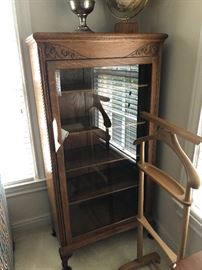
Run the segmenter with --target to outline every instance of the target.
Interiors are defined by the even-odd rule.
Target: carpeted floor
[[[118,235],[85,247],[74,253],[69,263],[73,270],[117,270],[120,266],[129,261],[136,258],[136,233],[133,231]],[[62,270],[61,261],[58,252],[59,245],[57,239],[51,235],[51,229],[47,226],[42,228],[34,229],[15,233],[15,270]],[[145,252],[157,251],[158,249],[153,240],[146,238],[145,241]],[[151,266],[142,268],[142,270],[156,269],[167,270],[169,269],[165,262],[164,258],[158,268]]]

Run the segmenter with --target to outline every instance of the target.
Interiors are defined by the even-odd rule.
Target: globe
[[[146,5],[148,1],[149,0],[106,0],[108,6],[110,10],[115,17],[123,20],[127,20],[132,18],[138,14]]]

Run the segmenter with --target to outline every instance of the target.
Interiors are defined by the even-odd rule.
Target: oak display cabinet
[[[140,111],[147,111],[156,115],[158,110],[161,59],[162,45],[167,36],[166,34],[107,34],[51,33],[35,33],[27,39],[31,61],[35,94],[45,167],[48,191],[52,213],[52,225],[60,243],[60,254],[64,270],[71,269],[68,265],[68,260],[75,250],[91,243],[131,229],[136,226],[138,179],[137,163],[139,155],[139,150],[133,143],[136,138],[147,134],[154,129],[152,124],[148,125],[140,116]],[[149,214],[151,201],[152,186],[148,184],[146,191],[146,209]],[[151,162],[155,162],[155,144],[151,143],[146,158]]]

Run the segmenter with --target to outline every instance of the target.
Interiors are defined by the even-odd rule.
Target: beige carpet
[[[100,241],[95,244],[85,247],[74,253],[69,262],[73,270],[117,270],[120,266],[136,257],[136,235],[134,231],[121,234],[110,238],[106,240]],[[57,239],[51,235],[51,229],[47,226],[42,228],[34,229],[22,232],[15,233],[15,244],[16,248],[15,253],[15,270],[62,270],[60,258],[58,252],[59,245]],[[152,239],[145,238],[145,252],[157,251],[157,247]],[[157,269],[165,270],[169,269],[165,262],[164,258]],[[141,268],[144,270],[155,269],[153,266]]]

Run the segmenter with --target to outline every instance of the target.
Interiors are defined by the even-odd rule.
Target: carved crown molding
[[[150,56],[154,56],[158,54],[160,47],[161,46],[157,43],[151,43],[147,44],[137,49],[125,57],[139,57]]]
[[[77,59],[86,59],[89,58],[83,55],[82,55],[74,50],[71,49],[67,47],[55,44],[50,43],[46,43],[45,46],[45,56],[47,60],[57,60],[68,59],[72,60]],[[149,43],[137,49],[131,53],[124,57],[130,58],[133,57],[143,57],[156,56],[158,53],[160,48],[160,44],[156,43]]]
[[[75,51],[64,46],[54,44],[50,44],[48,42],[45,46],[45,56],[47,60],[52,60],[50,59],[55,60],[66,59],[84,59],[88,58],[84,56]]]

